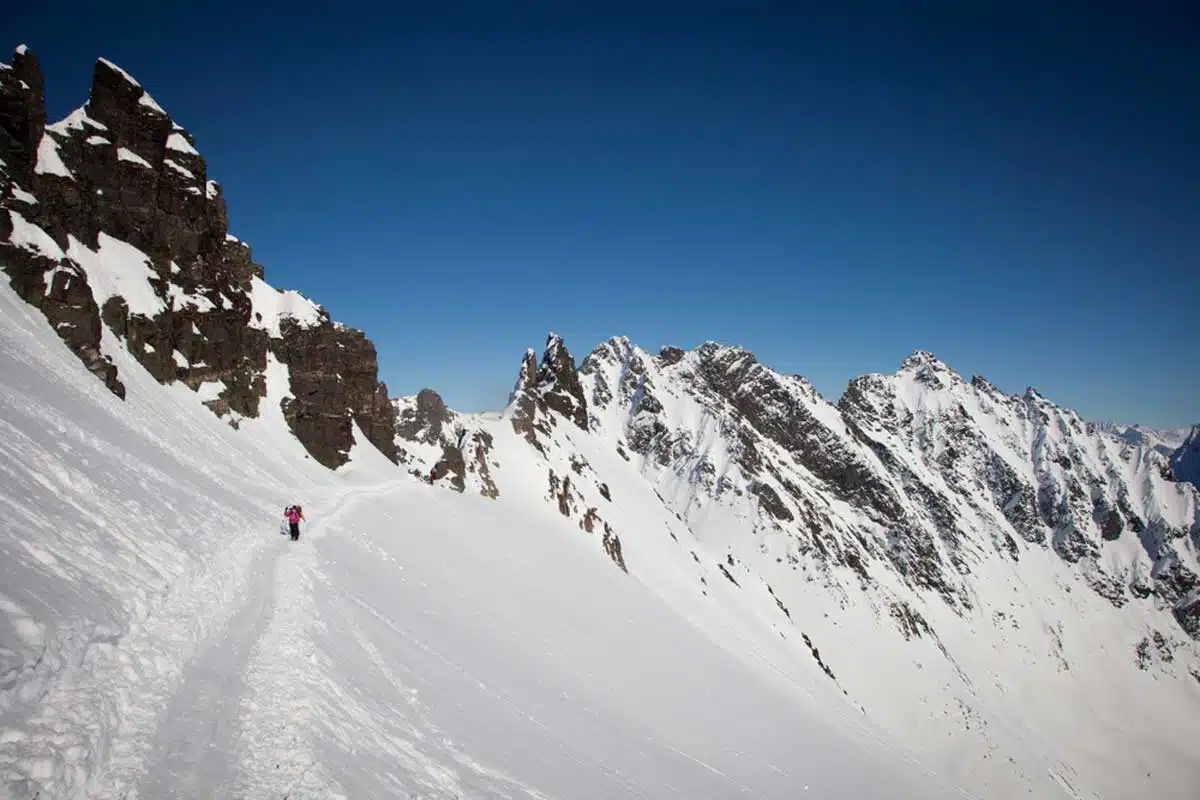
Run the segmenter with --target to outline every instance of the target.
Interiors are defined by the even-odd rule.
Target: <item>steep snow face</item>
[[[381,797],[385,796],[634,798],[672,796],[952,797],[960,794],[876,730],[814,671],[776,670],[783,661],[769,649],[728,648],[681,616],[652,589],[599,558],[575,524],[518,493],[493,500],[448,492],[410,480],[357,431],[348,465],[334,473],[309,460],[283,417],[289,390],[288,366],[268,357],[265,412],[234,430],[215,417],[181,383],[163,385],[104,333],[129,389],[122,401],[95,380],[34,309],[0,284],[0,505],[6,518],[0,536],[6,578],[0,593],[0,794],[7,796]],[[510,429],[502,446],[516,483],[540,456]],[[629,512],[668,517],[643,481],[628,475]],[[276,533],[282,506],[300,501],[307,517],[298,543]],[[710,630],[731,619],[715,600],[703,619]],[[647,548],[661,531],[645,518]]]
[[[1049,547],[1065,561],[1077,565],[1091,587],[1118,607],[1135,597],[1154,595],[1157,600],[1178,606],[1196,585],[1197,494],[1193,487],[1173,481],[1167,463],[1158,452],[1093,433],[1074,411],[1060,408],[1031,389],[1018,397],[1006,397],[980,377],[968,383],[945,365],[931,358],[908,360],[895,376],[868,376],[854,381],[842,401],[843,412],[874,448],[896,462],[900,470],[973,519],[988,533],[993,554],[1007,549],[1016,557],[1004,536],[1013,533],[1032,545]],[[946,519],[943,539],[960,539],[973,528]]]
[[[1170,464],[1177,480],[1186,481],[1200,488],[1200,425],[1192,428],[1190,434],[1170,456]]]
[[[839,407],[827,402],[804,379],[776,374],[743,350],[709,343],[689,352],[667,347],[654,357],[620,337],[599,346],[579,368],[591,434],[622,462],[600,468],[598,455],[586,456],[599,482],[613,484],[613,470],[635,470],[684,524],[701,561],[716,556],[725,582],[740,587],[766,586],[750,628],[781,608],[820,648],[821,659],[855,703],[898,735],[918,741],[943,769],[974,770],[972,786],[987,794],[1018,787],[1039,769],[1078,788],[1149,787],[1155,780],[1106,756],[1105,736],[1121,737],[1124,724],[1138,728],[1138,758],[1153,758],[1176,789],[1198,777],[1170,742],[1193,730],[1200,666],[1196,644],[1197,492],[1172,480],[1161,456],[1091,432],[1077,416],[1031,391],[1008,398],[981,378],[968,383],[930,353],[915,352],[894,375],[869,375],[852,383]],[[531,429],[549,460],[570,465],[583,450],[579,434],[536,415]],[[1147,707],[1126,721],[1115,698],[1137,690],[1147,672],[1161,676]],[[1015,730],[1036,731],[1049,764],[1030,767],[1029,740]],[[1072,732],[1083,717],[1108,733],[1083,742]],[[642,578],[626,530],[615,524],[631,572]],[[999,751],[1013,752],[1017,768],[993,761]],[[508,413],[520,417],[521,393],[516,392]],[[551,465],[551,487],[564,468]]]

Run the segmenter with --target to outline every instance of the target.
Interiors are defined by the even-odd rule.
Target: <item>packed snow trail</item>
[[[184,672],[179,689],[164,711],[148,761],[150,766],[139,795],[146,797],[213,797],[232,796],[229,790],[237,773],[237,745],[241,728],[238,701],[245,691],[245,675],[253,646],[261,637],[276,601],[272,578],[284,540],[280,536],[276,546],[263,547],[248,568],[249,578],[246,589],[239,598],[240,608],[225,627],[203,645],[200,653]]]

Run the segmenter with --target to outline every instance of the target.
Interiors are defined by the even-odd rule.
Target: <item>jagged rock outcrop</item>
[[[548,337],[541,361],[539,366],[534,351],[528,350],[523,359],[519,375],[509,399],[510,417],[514,430],[538,449],[542,447],[537,434],[547,435],[560,418],[565,419],[583,431],[588,430],[588,406],[573,358],[558,335],[551,333]]]
[[[289,368],[293,398],[286,401],[285,415],[316,460],[333,468],[346,462],[352,442],[351,423],[356,423],[370,441],[393,462],[397,461],[395,441],[395,409],[386,393],[386,387],[377,381],[377,356],[374,346],[361,331],[340,326],[326,320],[317,325],[305,327],[287,319],[282,326],[282,336],[272,350]]]
[[[493,436],[476,416],[460,414],[448,408],[438,393],[426,387],[416,395],[392,400],[395,415],[394,440],[399,463],[408,467],[410,474],[434,484],[442,483],[461,493],[469,489],[491,499],[499,496],[499,489],[493,477],[496,466]]]
[[[356,422],[368,440],[395,462],[394,410],[378,377],[375,349],[362,333],[331,322],[323,311],[294,293],[278,292],[263,282],[263,268],[252,260],[250,248],[227,232],[227,210],[220,185],[213,181],[190,133],[176,122],[132,76],[105,59],[97,60],[87,103],[56,124],[46,125],[43,79],[36,57],[23,46],[0,72],[0,156],[5,188],[0,195],[0,264],[14,289],[29,303],[39,308],[62,338],[117,396],[124,397],[124,386],[111,359],[102,352],[102,325],[161,383],[180,381],[205,395],[205,404],[236,426],[238,419],[259,416],[269,352],[289,367],[292,396],[284,413],[298,438],[318,462],[333,468],[343,463],[353,442],[352,422]]]

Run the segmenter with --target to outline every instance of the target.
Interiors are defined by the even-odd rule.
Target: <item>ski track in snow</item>
[[[314,716],[322,712],[314,703],[320,692],[317,683],[321,673],[309,629],[316,619],[312,588],[314,579],[320,579],[314,547],[358,495],[380,490],[376,488],[347,493],[332,503],[309,506],[299,542],[280,535],[274,572],[269,622],[253,647],[240,706],[240,716],[243,726],[239,742],[240,772],[230,795],[253,798],[275,793],[293,797],[306,796],[335,797],[346,796],[333,780],[324,775],[311,736],[314,729]]]
[[[185,671],[180,689],[167,705],[149,760],[150,768],[137,794],[148,798],[228,796],[237,767],[237,742],[241,727],[237,702],[245,691],[245,674],[252,646],[261,638],[265,624],[272,614],[274,601],[272,578],[281,549],[274,547],[261,547],[249,569],[249,579],[240,601],[240,608],[225,628],[209,638],[201,652]]]
[[[231,604],[219,600],[239,594],[251,563],[264,543],[262,536],[255,536],[250,547],[226,550],[221,559],[173,582],[162,599],[131,624],[125,635],[107,635],[99,626],[81,648],[84,655],[78,664],[65,663],[62,675],[41,699],[36,710],[21,728],[5,728],[0,741],[0,783],[18,796],[35,781],[61,788],[63,795],[111,798],[126,797],[127,787],[135,782],[151,749],[161,710],[167,704],[184,677],[179,658],[164,655],[191,651],[208,632],[225,627],[231,614]],[[63,661],[79,644],[68,640],[63,645]],[[87,634],[74,630],[72,637]]]

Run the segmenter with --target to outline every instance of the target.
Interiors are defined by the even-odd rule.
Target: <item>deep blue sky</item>
[[[194,137],[228,198],[232,232],[249,242],[273,285],[300,290],[373,339],[393,395],[434,387],[455,407],[478,411],[503,405],[524,351],[557,330],[579,359],[608,336],[624,334],[651,351],[666,343],[690,348],[708,339],[744,345],[778,370],[806,375],[833,400],[855,374],[893,370],[912,349],[929,349],[965,375],[982,374],[1010,393],[1030,386],[1089,417],[1168,426],[1200,421],[1200,24],[1187,3],[1077,3],[1077,11],[1050,10],[1051,4],[921,4],[924,11],[785,13],[749,2],[589,13],[560,10],[505,17],[502,4],[458,6],[438,17],[404,8],[364,10],[340,1],[310,12],[301,5],[118,3],[15,3],[0,24],[10,46],[26,42],[44,63],[50,116],[58,118],[85,101],[95,57],[104,55],[129,70]]]

